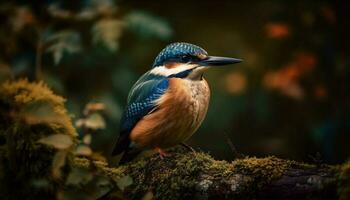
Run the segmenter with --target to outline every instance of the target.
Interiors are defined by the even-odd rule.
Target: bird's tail
[[[130,141],[131,143],[129,136],[130,135],[126,132],[121,132],[119,137],[112,152],[112,156],[121,154],[123,152],[128,150],[129,149]]]
[[[131,161],[133,159],[140,153],[141,153],[141,151],[135,148],[130,148],[130,140],[129,135],[127,131],[123,132],[121,132],[116,144],[112,152],[112,156],[121,154],[124,153],[119,161],[119,165],[124,164]]]
[[[119,165],[122,165],[133,160],[135,158],[141,153],[141,150],[135,149],[127,149],[129,150],[125,151],[123,155],[119,161]]]

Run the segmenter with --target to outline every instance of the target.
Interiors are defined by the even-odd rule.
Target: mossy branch
[[[59,180],[51,175],[52,166],[57,150],[46,146],[37,142],[40,138],[54,134],[62,134],[67,135],[76,141],[76,135],[70,119],[64,107],[62,98],[53,94],[43,83],[30,83],[25,80],[14,82],[1,85],[0,96],[0,194],[3,199],[68,199],[66,191],[84,198],[117,199],[125,198],[130,199],[143,199],[145,194],[152,194],[154,199],[301,199],[350,199],[350,161],[341,166],[312,165],[271,157],[262,158],[248,157],[231,162],[214,160],[210,155],[201,152],[193,153],[180,148],[170,149],[171,156],[163,159],[156,155],[147,156],[126,165],[117,167],[110,167],[104,161],[94,161],[76,156],[72,153],[68,153],[67,160],[62,170],[63,175]],[[34,119],[27,114],[36,103],[40,103],[40,107],[45,108],[45,113],[52,112],[51,118],[42,118],[38,116]],[[126,176],[132,179],[131,185],[121,185],[120,180]],[[77,186],[72,183],[84,180],[86,184]],[[78,173],[71,173],[77,169],[85,170]],[[43,179],[46,184],[44,188]]]
[[[327,199],[337,199],[337,184],[338,180],[336,175],[339,168],[324,165],[318,166],[295,162],[295,161],[284,160],[274,157],[258,158],[252,157],[248,158],[238,159],[230,163],[225,161],[217,161],[207,154],[201,152],[193,153],[179,148],[171,149],[171,156],[163,159],[156,155],[150,156],[121,167],[113,168],[108,167],[106,163],[96,162],[99,172],[115,180],[123,176],[128,175],[132,177],[133,183],[124,192],[129,199],[142,199],[143,195],[150,191],[153,193],[155,199],[322,199],[328,197]],[[77,159],[75,164],[78,166],[87,167],[89,162],[84,159]],[[113,191],[108,195],[113,196]]]

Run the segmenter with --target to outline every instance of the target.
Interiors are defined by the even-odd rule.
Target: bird
[[[185,141],[189,139],[197,130],[205,118],[208,108],[210,97],[210,91],[209,86],[204,77],[204,72],[211,68],[232,64],[241,63],[241,59],[225,57],[211,56],[202,48],[193,44],[182,42],[176,42],[168,45],[157,55],[150,70],[143,74],[132,87],[127,98],[127,105],[122,115],[120,125],[120,133],[112,153],[112,156],[123,154],[118,164],[124,164],[132,160],[137,154],[143,150],[152,149],[159,153],[161,159],[169,155],[164,149],[181,144],[185,145]]]

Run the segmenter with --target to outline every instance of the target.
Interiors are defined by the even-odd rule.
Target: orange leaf
[[[277,39],[283,39],[290,36],[291,32],[289,26],[287,24],[283,23],[269,23],[265,26],[266,32],[267,37]]]

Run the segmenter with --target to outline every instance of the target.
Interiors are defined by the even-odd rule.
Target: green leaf
[[[75,185],[86,184],[92,180],[93,178],[93,177],[92,173],[85,169],[77,168],[73,168],[71,172],[69,174],[67,178],[66,183],[68,185]]]
[[[92,138],[91,134],[88,134],[84,136],[83,139],[83,143],[87,145],[90,145],[91,143]]]
[[[92,153],[92,151],[90,147],[86,145],[79,145],[75,151],[75,154],[83,156],[90,156]]]
[[[62,134],[55,134],[41,139],[37,142],[47,145],[52,146],[57,149],[64,150],[62,149],[66,149],[72,146],[73,144],[73,142],[70,136]]]
[[[124,176],[124,177],[117,179],[116,182],[119,189],[123,190],[127,187],[131,185],[133,182],[132,178],[129,176]]]
[[[67,151],[58,151],[55,155],[53,159],[52,166],[52,176],[55,178],[60,178],[62,177],[62,173],[61,169],[65,164],[66,163]]]
[[[80,119],[76,121],[76,125],[79,129],[79,127],[84,127],[95,130],[100,129],[104,129],[106,125],[105,122],[104,118],[98,113],[94,113],[90,115],[89,114],[88,118],[84,119]]]
[[[110,179],[106,178],[107,177],[99,176],[95,183],[97,188],[96,200],[104,196],[112,190],[115,186]]]
[[[46,49],[47,52],[52,53],[54,60],[54,62],[57,66],[61,60],[65,52],[70,54],[79,52],[81,49],[81,43],[80,34],[77,32],[68,30],[64,30],[54,34],[46,38],[45,43],[48,43],[52,44]]]
[[[105,126],[105,121],[103,117],[99,114],[97,113],[95,113],[90,115],[86,122],[86,126],[89,128],[94,129],[104,129],[106,125]]]
[[[93,42],[96,44],[101,44],[108,48],[108,49],[112,51],[116,51],[118,49],[119,45],[119,38],[121,37],[124,25],[125,24],[121,21],[116,19],[101,19],[94,25],[92,29],[93,37]]]
[[[52,105],[46,103],[42,101],[37,101],[39,102],[33,102],[25,106],[24,110],[19,114],[23,117],[23,118],[27,124],[31,124],[50,123],[55,123],[59,124],[63,123],[60,116],[54,111]]]
[[[167,21],[159,17],[154,16],[146,12],[140,11],[135,11],[130,13],[126,16],[125,21],[130,29],[141,37],[144,38],[158,38],[163,40],[167,40],[172,37],[173,33],[173,31],[169,24],[168,25]]]

